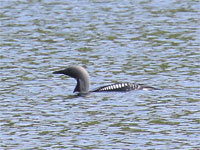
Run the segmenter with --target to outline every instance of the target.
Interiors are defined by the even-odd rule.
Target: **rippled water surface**
[[[0,149],[11,150],[21,149],[25,150],[32,149],[71,149],[75,150],[90,149],[162,149],[166,150],[170,149],[200,149],[200,69],[200,4],[198,0],[168,0],[164,1],[154,0],[91,0],[81,1],[75,0],[71,1],[67,0],[0,0],[0,76],[1,80],[0,97]],[[76,83],[73,79],[59,75],[52,75],[53,71],[63,69],[70,65],[81,65],[87,69],[91,78],[91,89],[107,84],[119,82],[131,82],[142,83],[163,89],[159,91],[134,91],[126,93],[93,93],[85,97],[79,97],[72,93]]]

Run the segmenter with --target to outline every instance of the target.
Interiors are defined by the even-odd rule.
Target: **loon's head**
[[[63,70],[53,72],[53,74],[62,74],[67,75],[75,79],[76,79],[77,83],[77,84],[73,92],[88,93],[89,89],[89,75],[88,73],[83,67],[79,66],[71,66]]]

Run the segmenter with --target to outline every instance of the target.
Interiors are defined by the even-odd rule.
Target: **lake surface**
[[[200,29],[200,4],[198,0],[172,0],[163,1],[155,0],[126,0],[122,1],[114,0],[88,0],[84,1],[72,0],[14,0],[10,1],[2,0],[0,4],[0,76],[1,80],[0,97],[0,149],[4,150],[59,149],[81,150],[96,149],[116,150],[137,149],[176,150],[191,149],[195,150],[200,149]],[[53,71],[64,69],[70,65],[81,65],[87,69],[91,78],[91,90],[103,85],[119,82],[126,82],[141,83],[163,89],[159,91],[133,91],[125,93],[93,93],[85,97],[76,96],[73,91],[76,84],[75,80],[63,75],[52,75]]]

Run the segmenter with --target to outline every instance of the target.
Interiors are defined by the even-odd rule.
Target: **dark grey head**
[[[89,76],[88,72],[82,67],[80,66],[71,66],[63,70],[53,72],[53,74],[62,74],[67,75],[71,77],[76,79],[77,80],[77,84],[73,92],[88,93],[89,89]]]

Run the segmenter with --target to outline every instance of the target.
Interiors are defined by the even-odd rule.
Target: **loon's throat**
[[[77,84],[73,92],[73,93],[77,92],[81,92],[80,89],[80,83],[78,79],[77,80]]]

